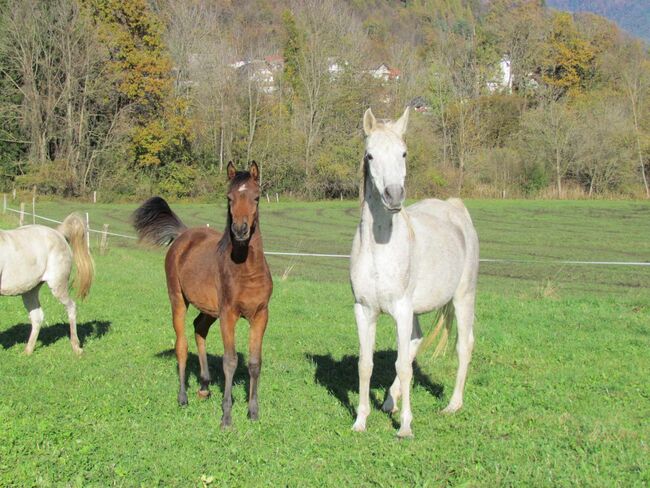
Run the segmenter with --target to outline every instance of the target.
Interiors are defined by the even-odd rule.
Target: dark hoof
[[[391,413],[395,410],[395,405],[392,397],[389,393],[386,398],[381,408],[383,412],[387,413]]]
[[[199,389],[197,393],[199,398],[202,399],[208,399],[211,395],[211,394],[210,390],[205,390]]]
[[[232,426],[232,419],[230,418],[222,418],[221,423],[220,425],[222,430],[229,430]]]
[[[184,393],[179,393],[178,398],[178,402],[179,406],[183,407],[187,406],[188,402],[187,395]]]
[[[258,421],[259,419],[259,413],[256,411],[249,411],[248,414],[248,418],[252,421]]]

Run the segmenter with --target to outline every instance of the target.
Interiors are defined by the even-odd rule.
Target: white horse
[[[364,115],[363,126],[367,137],[363,167],[361,219],[353,241],[350,273],[355,302],[354,308],[360,344],[359,371],[359,405],[353,430],[364,431],[369,413],[369,387],[372,370],[377,316],[382,312],[392,315],[397,325],[397,345],[396,378],[388,392],[382,410],[396,412],[399,397],[403,400],[398,437],[411,437],[410,383],[412,378],[412,364],[422,340],[418,315],[453,303],[458,327],[457,351],[459,362],[455,387],[445,413],[455,412],[462,407],[464,385],[474,343],[473,330],[475,297],[479,262],[478,238],[467,209],[459,199],[440,200],[434,199],[423,200],[405,209],[402,205],[405,198],[406,148],[403,138],[408,122],[408,107],[399,120],[392,122],[378,122],[369,108]],[[447,327],[451,326],[450,316],[446,318]]]
[[[73,256],[77,269],[75,284],[78,296],[82,299],[87,295],[93,280],[94,266],[88,248],[85,223],[78,214],[73,213],[69,215],[56,230],[51,228],[39,225],[30,225],[7,231],[0,230],[0,296],[9,296],[22,295],[23,302],[29,313],[32,328],[25,350],[25,354],[32,354],[44,316],[39,300],[39,289],[45,281],[54,295],[66,308],[70,323],[70,337],[72,349],[79,355],[82,351],[77,334],[76,315],[76,305],[68,293],[68,282],[71,271]]]

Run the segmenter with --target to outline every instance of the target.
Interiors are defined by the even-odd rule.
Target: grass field
[[[217,327],[207,339],[214,397],[202,402],[192,393],[188,408],[178,408],[176,366],[162,263],[164,251],[139,249],[130,241],[112,237],[108,256],[95,255],[98,277],[88,300],[79,305],[79,332],[84,348],[83,357],[75,358],[69,345],[65,311],[44,289],[42,293],[46,322],[32,357],[21,354],[30,329],[20,297],[0,300],[0,486],[351,486],[504,486],[647,486],[650,482],[650,267],[559,265],[552,260],[650,261],[650,204],[639,202],[566,202],[468,201],[481,242],[481,257],[542,261],[546,263],[482,263],[479,285],[475,351],[468,379],[464,410],[453,416],[438,415],[452,392],[456,364],[454,353],[436,361],[425,352],[417,359],[412,397],[414,440],[399,442],[394,436],[398,418],[375,409],[368,420],[368,432],[359,435],[350,430],[357,401],[357,340],[345,259],[269,257],[275,281],[260,389],[260,422],[246,420],[247,324],[241,321],[237,336],[240,359],[234,387],[233,430],[221,432],[222,348]],[[262,223],[266,250],[348,254],[358,214],[356,202],[300,203],[263,204]],[[108,222],[111,231],[133,234],[127,219],[135,205],[86,205],[75,202],[42,202],[37,213],[58,219],[73,210],[87,210],[95,229]],[[384,317],[379,323],[372,388],[376,408],[394,376],[394,326]],[[176,212],[191,225],[223,226],[224,203],[211,205],[175,205]],[[190,337],[189,393],[198,389],[198,360]],[[6,228],[16,225],[14,216],[3,216],[0,225]]]

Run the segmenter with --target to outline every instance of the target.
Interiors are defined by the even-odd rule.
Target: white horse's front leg
[[[401,390],[399,378],[396,374],[395,379],[388,391],[384,402],[382,406],[382,411],[389,413],[394,413],[398,411],[398,407],[397,404],[401,394]],[[416,315],[413,315],[413,325],[412,329],[409,353],[411,364],[413,362],[416,356],[423,337],[418,318]]]
[[[359,376],[359,405],[357,411],[357,417],[352,429],[359,432],[366,430],[366,419],[370,412],[369,397],[370,380],[373,367],[373,355],[375,340],[377,312],[370,308],[359,303],[356,303],[354,308],[358,331],[360,346],[360,350],[358,366]]]
[[[398,351],[396,365],[397,376],[400,384],[400,391],[402,399],[402,409],[400,419],[400,428],[397,434],[399,438],[412,437],[412,433],[410,425],[412,420],[412,414],[410,404],[410,388],[412,376],[411,339],[413,324],[413,313],[412,306],[409,302],[401,301],[396,306],[393,314],[397,327],[397,335]]]

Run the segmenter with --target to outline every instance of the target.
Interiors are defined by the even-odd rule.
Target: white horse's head
[[[402,116],[396,121],[378,122],[374,116],[370,108],[364,113],[363,125],[366,136],[366,143],[364,160],[367,172],[366,176],[377,191],[385,208],[391,212],[398,212],[402,207],[405,196],[405,190],[404,185],[406,173],[406,146],[403,140],[403,136],[406,130],[409,116],[409,108],[407,107]]]

